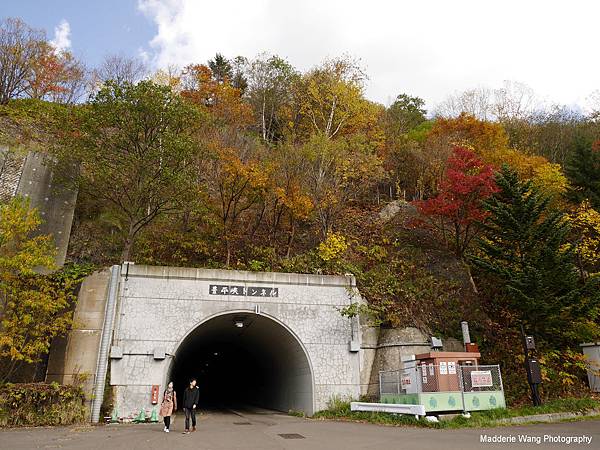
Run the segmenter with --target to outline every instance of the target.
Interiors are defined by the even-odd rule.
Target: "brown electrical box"
[[[421,379],[422,392],[433,392],[456,391],[460,390],[460,381],[459,366],[464,365],[468,365],[476,367],[481,356],[479,352],[431,352],[415,355],[417,368],[419,372],[418,375]]]

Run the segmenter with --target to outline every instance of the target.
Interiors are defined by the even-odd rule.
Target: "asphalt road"
[[[25,449],[98,449],[104,450],[121,449],[141,450],[164,449],[172,450],[187,449],[209,449],[220,450],[249,449],[333,449],[337,450],[370,449],[378,450],[393,449],[445,450],[456,449],[530,449],[539,448],[600,449],[600,421],[590,421],[481,429],[439,430],[399,427],[390,427],[367,424],[309,420],[266,411],[255,410],[238,412],[213,411],[203,414],[198,423],[198,432],[183,435],[183,417],[175,416],[171,433],[162,432],[162,424],[119,425],[71,427],[13,429],[0,431],[0,449],[20,450]],[[543,440],[546,435],[564,439],[569,436],[585,436],[591,439],[591,443],[583,444],[550,443]],[[516,439],[517,443],[481,443],[481,435]],[[529,436],[533,442],[519,444],[519,436]],[[541,443],[534,442],[539,438]]]

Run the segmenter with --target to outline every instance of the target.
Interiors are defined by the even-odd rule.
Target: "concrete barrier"
[[[423,405],[403,404],[370,403],[362,402],[351,402],[351,411],[385,412],[392,413],[413,415],[418,417],[418,416],[426,416],[425,408]]]

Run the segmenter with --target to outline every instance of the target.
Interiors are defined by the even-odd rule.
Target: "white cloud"
[[[286,57],[299,69],[306,70],[328,57],[348,53],[361,59],[370,77],[366,95],[386,104],[397,94],[404,92],[426,98],[429,108],[451,93],[479,86],[499,87],[504,79],[527,83],[541,96],[554,102],[583,103],[589,94],[600,87],[597,75],[600,71],[600,59],[596,58],[597,19],[600,15],[600,2],[545,0],[510,0],[484,1],[476,0],[411,2],[394,0],[251,0],[225,0],[217,2],[190,0],[138,0],[138,8],[157,24],[157,33],[149,44],[153,52],[154,64],[162,67],[172,64],[182,65],[193,62],[204,62],[218,52],[230,57],[241,55],[251,57],[265,50]]]
[[[54,47],[57,52],[61,52],[70,49],[71,47],[70,32],[71,34],[70,26],[69,22],[63,19],[58,26],[54,27],[54,39],[50,40],[50,44]]]

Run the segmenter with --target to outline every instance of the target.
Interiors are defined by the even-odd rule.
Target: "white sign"
[[[472,387],[489,387],[493,386],[492,376],[491,371],[473,371],[469,373],[471,376],[471,381]]]
[[[425,364],[424,363],[421,367],[422,370],[422,374],[425,378],[427,375],[427,365]]]
[[[451,374],[456,374],[456,363],[454,362],[448,362],[448,373]]]
[[[440,375],[447,375],[448,373],[448,369],[447,362],[442,361],[440,364],[439,369]]]
[[[423,384],[427,384],[428,380],[426,376],[423,376],[422,378],[422,382]]]
[[[401,380],[401,384],[403,387],[406,386],[410,386],[412,383],[411,377],[409,376],[403,376]]]
[[[429,375],[432,376],[435,374],[435,369],[433,363],[430,363],[429,366]]]

